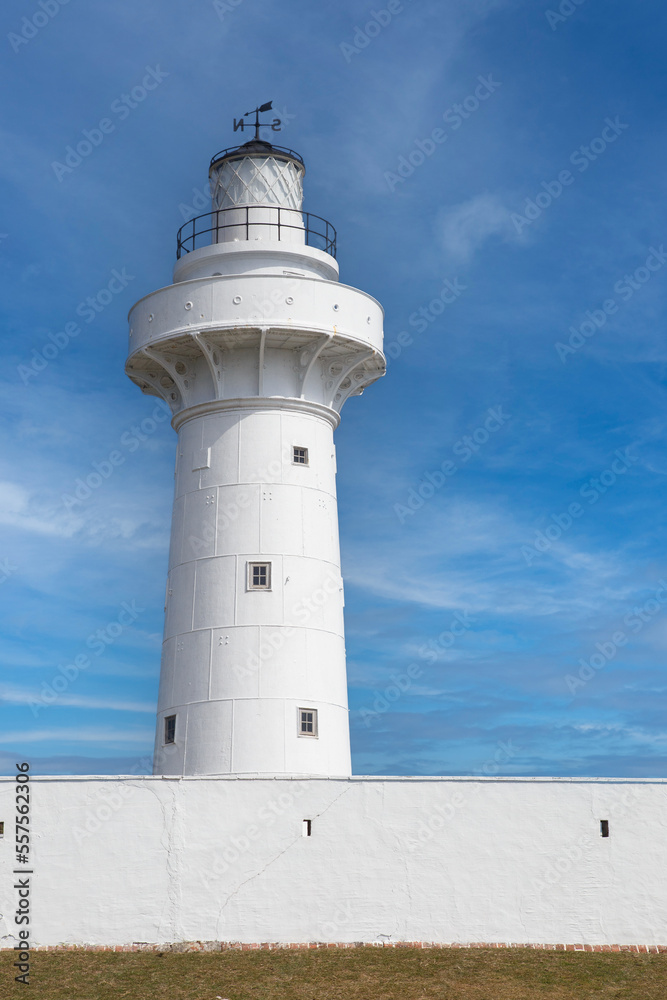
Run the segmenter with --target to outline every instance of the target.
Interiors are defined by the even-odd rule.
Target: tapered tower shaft
[[[144,391],[168,402],[178,436],[175,489],[156,738],[155,773],[349,775],[350,754],[333,434],[344,401],[384,374],[381,306],[367,294],[339,283],[333,226],[302,211],[303,164],[298,154],[255,140],[215,156],[210,167],[213,212],[190,223],[181,230],[173,284],[141,299],[130,312],[130,349],[126,372]]]

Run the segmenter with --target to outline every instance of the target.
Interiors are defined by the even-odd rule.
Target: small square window
[[[306,708],[298,708],[298,715],[299,720],[298,729],[298,735],[318,738],[318,713],[316,709]]]
[[[248,563],[248,589],[253,590],[271,590],[271,563]]]
[[[176,715],[165,717],[164,724],[164,744],[173,744],[175,741]]]
[[[293,446],[293,464],[308,465],[308,448]]]

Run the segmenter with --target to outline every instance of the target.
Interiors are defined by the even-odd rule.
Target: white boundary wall
[[[31,946],[165,944],[188,941],[249,942],[468,942],[626,944],[667,944],[667,780],[512,778],[321,778],[147,777],[31,777],[32,881]],[[6,826],[0,845],[0,948],[16,944],[14,870],[14,779],[0,777],[0,819]],[[599,835],[602,819],[609,820],[610,838]],[[305,819],[311,820],[311,837],[302,835]]]

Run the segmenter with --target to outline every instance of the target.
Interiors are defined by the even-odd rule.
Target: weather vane
[[[279,118],[274,118],[272,122],[260,123],[259,118],[259,114],[272,110],[272,102],[268,102],[251,111],[246,113],[239,119],[234,119],[234,131],[240,130],[244,131],[246,125],[255,128],[255,140],[260,140],[259,130],[263,127],[269,127],[274,131],[280,131],[282,122]],[[245,122],[244,118],[254,114],[255,122]]]

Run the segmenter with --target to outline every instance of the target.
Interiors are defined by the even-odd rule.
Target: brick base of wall
[[[269,950],[289,950],[371,948],[437,949],[525,949],[586,952],[625,952],[645,954],[667,953],[667,945],[624,945],[620,944],[606,945],[576,944],[528,944],[508,942],[496,943],[479,942],[446,944],[431,942],[346,942],[326,943],[322,942],[300,943],[251,943],[202,941],[160,945],[137,942],[130,945],[103,946],[89,945],[65,945],[36,947],[36,951],[59,951],[170,952],[175,953],[198,952]]]

